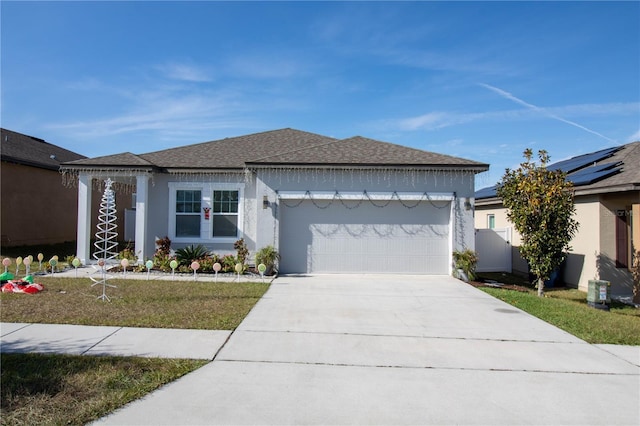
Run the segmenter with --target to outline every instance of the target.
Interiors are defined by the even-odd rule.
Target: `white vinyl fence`
[[[479,258],[476,270],[478,272],[512,272],[511,228],[498,228],[494,229],[476,229],[476,252]]]

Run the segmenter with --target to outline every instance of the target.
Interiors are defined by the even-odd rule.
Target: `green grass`
[[[2,367],[0,389],[0,425],[82,425],[95,420],[124,405],[204,365],[208,361],[190,360],[79,356],[28,354],[1,354]]]
[[[640,309],[613,301],[609,312],[603,311],[589,307],[586,302],[586,293],[573,289],[568,290],[560,289],[547,291],[542,299],[532,290],[524,292],[487,287],[483,287],[482,290],[493,296],[529,313],[590,343],[609,344],[640,345]]]
[[[96,299],[102,292],[102,286],[91,287],[92,282],[85,278],[71,278],[44,276],[36,276],[36,281],[44,286],[45,290],[34,295],[22,294],[0,294],[0,319],[4,322],[16,322],[196,329],[235,329],[268,288],[268,283],[250,283],[175,282],[114,279],[111,283],[118,287],[106,289],[111,302],[106,302]],[[121,406],[203,365],[206,361],[186,360],[27,354],[2,354],[1,391],[1,425],[68,424],[81,425],[99,418]]]
[[[34,295],[4,293],[0,295],[0,319],[4,322],[20,322],[166,328],[231,330],[235,329],[268,288],[266,283],[179,282],[114,279],[108,282],[117,288],[107,288],[106,292],[111,301],[107,303],[96,298],[102,294],[102,285],[91,287],[92,282],[85,278],[71,278],[44,276],[35,276],[36,281],[44,286],[45,290]]]

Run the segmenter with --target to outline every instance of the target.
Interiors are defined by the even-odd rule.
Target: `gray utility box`
[[[595,308],[608,310],[611,301],[610,296],[610,282],[603,280],[589,280],[588,285],[587,299],[588,305]]]

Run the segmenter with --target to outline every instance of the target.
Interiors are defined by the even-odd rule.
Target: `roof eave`
[[[479,173],[489,170],[489,164],[420,164],[392,163],[385,164],[381,163],[315,163],[293,162],[247,162],[246,165],[249,168],[265,169],[272,168],[282,168],[286,167],[297,168],[310,168],[315,169],[320,168],[343,169],[396,169],[419,170],[435,170],[439,171],[446,170],[465,170],[474,171]]]
[[[147,171],[149,172],[158,170],[158,168],[154,166],[144,165],[93,165],[82,164],[84,165],[76,164],[63,164],[60,166],[60,170],[65,171],[89,171],[93,170],[98,171],[133,171],[131,170]]]
[[[616,192],[640,191],[640,183],[624,183],[626,184],[613,185],[604,187],[580,189],[580,187],[575,187],[574,190],[575,190],[574,195],[577,196],[592,195]]]
[[[45,163],[31,161],[13,157],[9,156],[2,156],[1,161],[15,164],[22,165],[39,168],[56,171],[60,169],[60,165],[45,164]]]

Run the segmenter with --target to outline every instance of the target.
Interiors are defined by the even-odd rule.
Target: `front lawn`
[[[36,281],[44,286],[44,291],[33,295],[0,293],[0,319],[4,322],[16,322],[170,328],[234,330],[269,287],[264,283],[249,283],[175,282],[114,279],[108,282],[118,287],[106,289],[111,302],[96,299],[102,294],[102,286],[91,287],[92,282],[85,278],[75,278],[36,276]],[[179,377],[204,365],[207,361],[118,357],[78,356],[42,354],[2,354],[0,424],[5,425],[57,424],[82,425],[97,419]]]
[[[154,359],[144,358],[80,356],[37,354],[1,354],[2,367],[0,389],[0,424],[7,425],[83,425],[95,420],[124,405],[204,365],[208,361],[198,360]]]
[[[576,289],[548,288],[545,292],[545,297],[540,298],[526,280],[514,275],[496,274],[480,274],[480,278],[491,279],[507,284],[516,285],[520,291],[508,289],[489,287],[479,287],[484,291],[499,299],[525,311],[588,342],[598,344],[611,344],[640,345],[640,309],[619,302],[613,301],[608,312],[588,307],[586,299],[586,293]]]
[[[106,293],[111,300],[106,302],[97,299],[102,293],[102,285],[91,287],[92,282],[85,278],[70,278],[50,276],[36,276],[35,281],[43,285],[45,290],[34,295],[4,293],[0,295],[1,312],[0,319],[4,322],[50,323],[63,324],[195,329],[228,330],[235,329],[268,288],[267,283],[233,282],[181,282],[114,279],[108,281],[117,288],[107,288]]]

